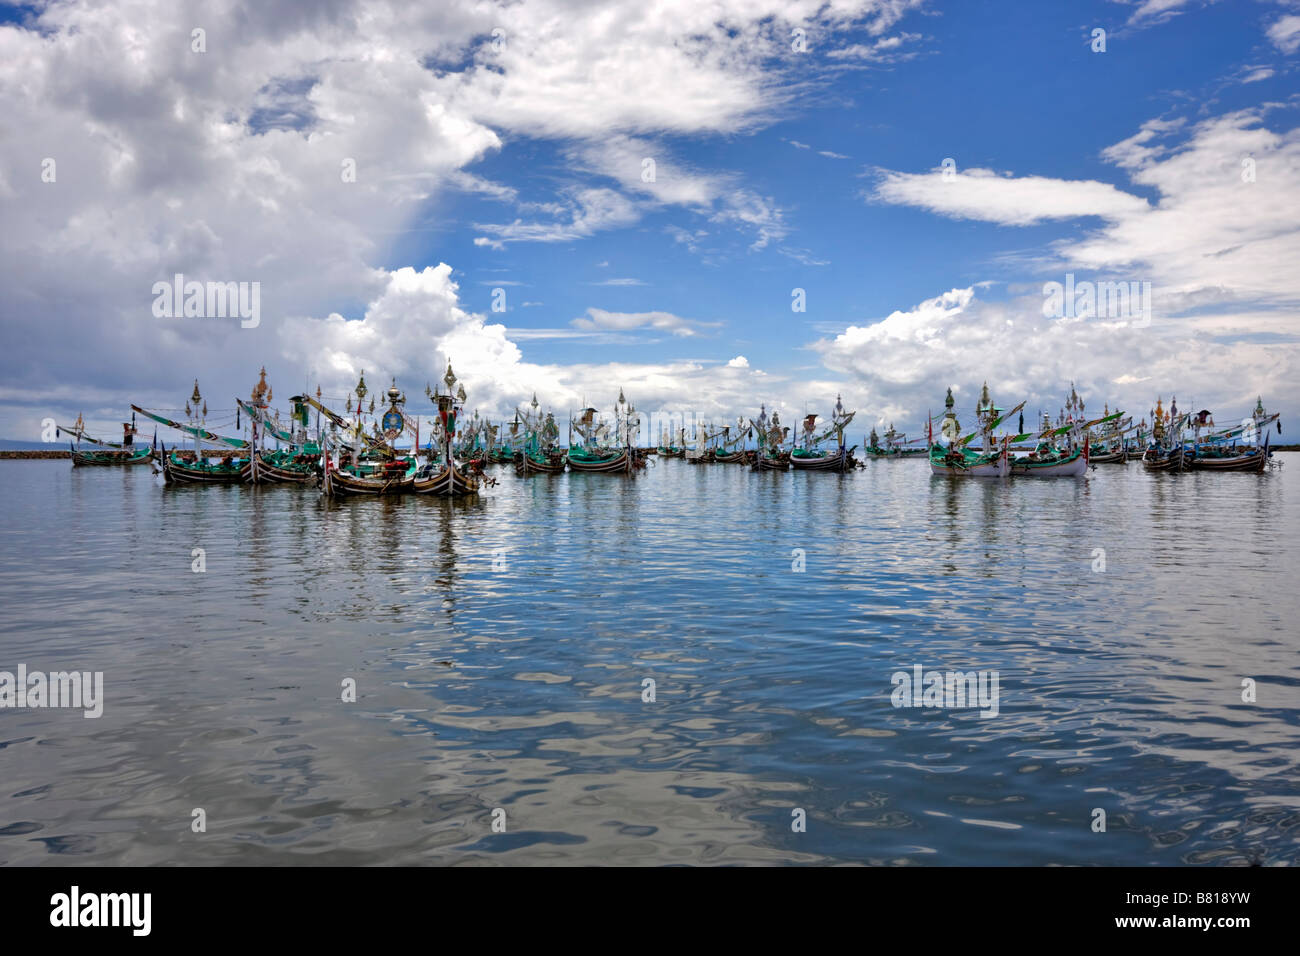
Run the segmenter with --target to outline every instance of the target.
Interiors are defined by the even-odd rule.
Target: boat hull
[[[925,449],[909,449],[905,450],[885,451],[870,451],[866,452],[867,456],[872,459],[883,460],[891,460],[914,459],[924,458],[927,455]]]
[[[716,454],[712,460],[713,463],[734,464],[740,464],[751,463],[753,460],[753,453],[745,451],[742,451],[730,454]]]
[[[106,451],[72,451],[72,461],[74,467],[88,466],[129,466],[149,462],[153,456],[150,448],[146,446],[139,449]]]
[[[1089,463],[1095,464],[1126,463],[1129,457],[1128,453],[1121,449],[1111,452],[1092,453],[1089,458]]]
[[[360,477],[338,469],[329,469],[324,474],[322,482],[323,493],[327,496],[379,496],[409,493],[414,490],[415,476],[410,471],[391,477]]]
[[[245,461],[238,467],[211,466],[203,467],[175,459],[173,455],[165,454],[162,459],[162,468],[165,483],[171,485],[189,485],[206,484],[210,485],[229,484],[239,484],[250,480],[251,470],[251,462]]]
[[[776,471],[785,472],[790,468],[789,457],[783,453],[775,458],[764,456],[757,457],[753,466],[753,470],[758,471]]]
[[[1005,452],[988,456],[965,452],[949,454],[943,453],[937,455],[931,451],[930,462],[932,474],[949,477],[1003,478],[1009,476],[1011,466],[1009,457]],[[943,452],[937,445],[934,451]]]
[[[842,472],[850,470],[853,466],[853,460],[847,448],[818,457],[802,457],[792,454],[790,458],[790,466],[797,471],[827,471]]]
[[[527,476],[537,474],[559,474],[564,472],[566,467],[565,456],[561,454],[550,456],[544,460],[540,460],[529,454],[524,454],[516,464],[516,473],[521,476]]]
[[[479,486],[478,479],[461,471],[453,465],[445,465],[426,478],[417,477],[413,480],[412,489],[415,493],[443,497],[460,497],[477,494]]]
[[[1037,477],[1075,477],[1085,475],[1090,460],[1083,455],[1082,449],[1076,449],[1067,459],[1053,462],[1035,462],[1024,459],[1011,460],[1011,472],[1014,476]]]
[[[1263,472],[1266,468],[1268,457],[1267,453],[1264,449],[1238,456],[1209,458],[1196,457],[1191,460],[1191,469],[1199,471],[1222,471]]]
[[[315,466],[300,468],[287,468],[270,460],[264,455],[259,455],[252,463],[247,476],[249,483],[256,485],[291,484],[305,485],[316,482],[320,473]]]
[[[632,463],[626,451],[622,451],[611,457],[598,460],[579,457],[575,458],[571,453],[568,457],[568,465],[570,470],[578,472],[601,473],[632,473]]]
[[[1161,452],[1155,449],[1149,449],[1143,454],[1142,462],[1144,469],[1148,471],[1162,471],[1177,472],[1186,470],[1185,457],[1185,450],[1180,447],[1169,452]]]

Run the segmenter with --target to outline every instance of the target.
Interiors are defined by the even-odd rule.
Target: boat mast
[[[204,429],[207,411],[206,403],[202,398],[198,383],[196,378],[192,395],[186,406],[186,413],[194,428],[194,447],[196,467],[201,465],[202,461],[201,452],[201,435]],[[202,407],[200,412],[200,402]]]

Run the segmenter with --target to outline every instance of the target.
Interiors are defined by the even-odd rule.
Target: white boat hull
[[[1022,460],[1011,460],[1011,473],[1016,476],[1035,477],[1076,477],[1086,474],[1088,466],[1088,461],[1080,450],[1068,460],[1047,464],[1034,464],[1026,463]]]
[[[982,461],[976,464],[964,466],[952,464],[948,464],[931,457],[930,462],[932,474],[950,477],[1004,478],[1010,475],[1011,464],[1008,455],[1005,452],[992,461]]]

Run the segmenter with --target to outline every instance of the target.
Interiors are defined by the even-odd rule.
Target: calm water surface
[[[474,504],[413,499],[325,502],[314,489],[166,488],[145,469],[75,469],[66,462],[1,462],[0,669],[103,671],[106,703],[100,720],[72,710],[0,709],[0,864],[538,864],[803,863],[944,864],[1282,864],[1300,861],[1300,455],[1279,454],[1286,467],[1271,475],[1146,475],[1138,464],[1099,467],[1085,480],[952,481],[929,477],[924,461],[874,462],[852,476],[758,473],[661,461],[635,480],[591,474],[516,479],[508,468]],[[1000,712],[893,708],[891,674],[917,665],[940,670],[998,670]],[[1256,681],[1258,702],[1242,703],[1242,678]],[[191,832],[193,809],[206,811],[207,833]],[[792,832],[792,809],[806,811],[807,832]],[[356,680],[357,702],[340,700],[344,679]],[[1094,808],[1107,811],[1106,833],[1092,832]],[[205,550],[206,572],[191,571],[193,548]],[[506,833],[491,832],[494,809],[505,810]],[[642,702],[644,679],[655,680],[655,702]]]

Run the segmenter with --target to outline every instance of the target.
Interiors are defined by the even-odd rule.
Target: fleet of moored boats
[[[493,424],[475,415],[463,420],[466,392],[449,365],[440,387],[424,389],[436,413],[421,446],[423,417],[406,413],[406,395],[394,384],[382,394],[379,411],[362,374],[342,413],[327,407],[319,392],[292,396],[286,422],[271,405],[273,394],[264,368],[247,401],[238,399],[234,425],[241,438],[208,431],[208,409],[196,382],[180,421],[134,405],[120,444],[89,437],[80,418],[71,428],[73,466],[126,466],[151,462],[169,484],[293,484],[319,486],[326,496],[418,494],[461,498],[497,481],[485,471],[488,465],[513,465],[519,477],[568,471],[632,475],[645,468],[649,457],[678,458],[695,465],[740,464],[762,471],[847,471],[863,466],[845,437],[856,412],[846,411],[838,397],[829,421],[818,426],[818,414],[806,415],[793,439],[775,411],[721,426],[697,426],[689,441],[685,427],[660,435],[657,448],[638,447],[642,418],[620,391],[611,422],[590,406],[568,420],[568,444],[559,445],[560,429],[551,412],[542,412],[536,397],[509,422]],[[974,428],[964,435],[949,388],[943,416],[927,417],[926,438],[909,439],[891,426],[881,437],[873,427],[863,446],[864,458],[894,460],[927,457],[933,474],[954,477],[1075,477],[1098,465],[1140,460],[1148,471],[1171,472],[1194,470],[1261,472],[1275,466],[1269,441],[1274,425],[1280,434],[1279,414],[1265,412],[1262,401],[1236,425],[1217,428],[1209,411],[1179,413],[1175,399],[1167,411],[1159,398],[1147,423],[1108,408],[1090,420],[1074,387],[1055,421],[1047,413],[1035,429],[1026,432],[1021,413],[1017,433],[994,433],[1024,408],[1024,401],[1007,411],[994,404],[986,382],[976,403]],[[136,413],[190,437],[190,447],[166,446],[134,444]]]

